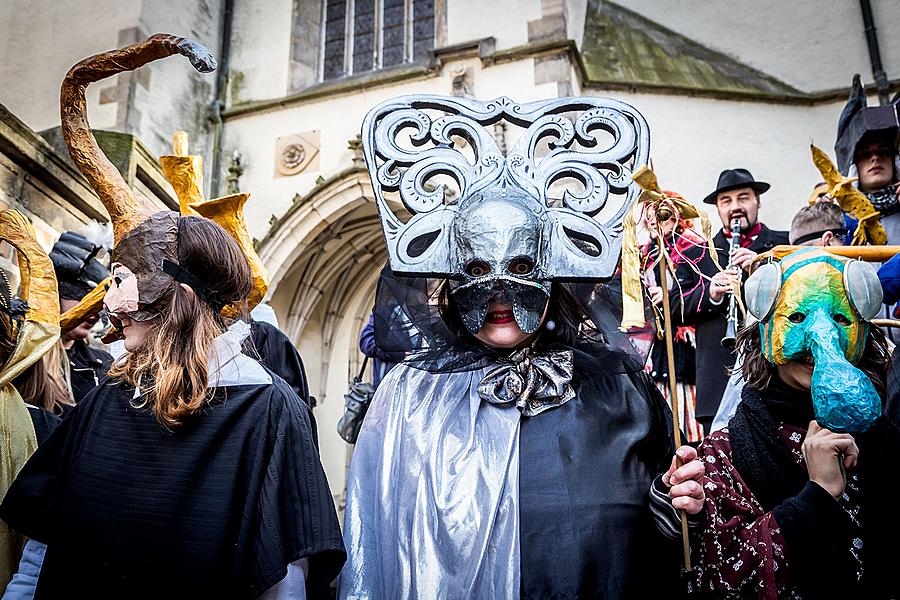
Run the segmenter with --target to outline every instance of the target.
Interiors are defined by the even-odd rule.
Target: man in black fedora
[[[733,284],[744,280],[755,257],[777,245],[788,243],[788,232],[771,230],[759,221],[760,196],[770,188],[769,184],[755,179],[747,169],[738,168],[721,171],[714,191],[704,198],[704,203],[715,204],[722,226],[713,239],[721,266],[731,265],[732,269],[720,272],[710,257],[705,255],[696,263],[696,267],[709,279],[702,278],[687,261],[679,265],[675,274],[682,291],[680,299],[675,295],[676,310],[683,311],[684,324],[696,326],[696,414],[707,435],[728,381],[728,371],[735,363],[734,351],[723,346],[728,308]],[[729,257],[729,250],[732,246],[731,222],[737,218],[740,223],[740,237],[735,243],[736,247]]]

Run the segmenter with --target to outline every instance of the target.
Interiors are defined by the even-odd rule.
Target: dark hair
[[[15,327],[13,322],[13,318],[4,310],[0,310],[0,366],[5,365],[15,349],[17,340]]]
[[[776,372],[776,366],[768,361],[763,352],[759,324],[755,322],[739,330],[736,339],[736,353],[743,356],[742,375],[748,386],[760,390],[766,390]],[[886,392],[886,378],[890,363],[890,357],[885,336],[880,328],[870,325],[863,352],[857,367],[870,378],[880,396],[884,399]]]
[[[552,282],[547,313],[539,330],[538,344],[542,346],[557,344],[573,346],[578,342],[579,337],[594,336],[600,337],[578,300],[566,284]],[[472,339],[473,337],[464,326],[457,306],[450,291],[449,281],[443,281],[438,296],[438,306],[442,318],[452,333],[458,337]],[[555,326],[551,331],[545,327],[547,321],[553,321]]]
[[[252,275],[248,260],[238,244],[228,232],[212,220],[196,216],[184,216],[180,218],[178,244],[178,261],[181,267],[193,274],[205,284],[209,293],[236,308],[241,318],[247,315],[246,299],[252,288]],[[219,314],[212,311],[218,319]]]

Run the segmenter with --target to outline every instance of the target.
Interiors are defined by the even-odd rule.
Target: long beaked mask
[[[808,248],[791,253],[779,263],[765,264],[752,274],[744,286],[748,310],[758,319],[763,353],[770,364],[781,365],[810,355],[814,360],[811,391],[816,418],[823,427],[839,432],[864,431],[881,415],[881,400],[869,377],[856,367],[864,351],[870,319],[876,315],[882,303],[882,289],[874,269],[869,263],[844,259],[815,248]]]
[[[564,98],[520,104],[504,97],[487,102],[455,97],[416,95],[390,99],[371,110],[363,122],[363,147],[389,254],[391,269],[397,274],[448,278],[465,327],[474,334],[481,329],[491,300],[512,305],[517,325],[528,334],[539,328],[553,281],[595,281],[607,279],[615,272],[621,248],[622,221],[641,190],[631,182],[632,170],[646,163],[649,155],[649,130],[641,114],[627,104],[604,98]],[[489,128],[499,124],[523,130],[506,153]],[[412,217],[403,222],[389,203],[397,197]],[[444,177],[456,184],[456,195],[447,192]],[[580,189],[560,189],[574,180]]]
[[[146,321],[158,316],[169,303],[175,292],[176,280],[165,271],[163,266],[166,261],[177,262],[178,227],[179,213],[168,211],[154,214],[131,230],[116,244],[111,254],[111,283],[104,299],[104,307],[107,312],[120,317],[126,316],[135,321]]]

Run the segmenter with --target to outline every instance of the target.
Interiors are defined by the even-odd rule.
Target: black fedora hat
[[[736,169],[727,169],[721,172],[718,179],[716,190],[704,198],[703,202],[709,204],[716,204],[716,198],[719,193],[736,189],[748,187],[754,190],[757,194],[761,194],[767,191],[770,187],[769,183],[755,181],[751,173],[745,169],[740,168]]]

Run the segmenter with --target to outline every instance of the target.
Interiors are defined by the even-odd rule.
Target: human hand
[[[702,462],[697,459],[697,452],[693,447],[685,445],[678,448],[670,466],[662,478],[662,482],[669,487],[669,495],[673,507],[693,515],[699,513],[703,508],[705,496],[701,482],[705,472],[705,468]],[[683,466],[678,467],[679,460]]]
[[[738,267],[746,271],[749,271],[750,267],[757,256],[757,253],[747,248],[739,247],[732,251],[730,257],[730,264]]]
[[[711,279],[709,293],[710,298],[715,302],[719,302],[725,294],[733,292],[735,285],[740,283],[740,276],[736,273],[729,270],[717,272]]]
[[[859,451],[854,439],[851,435],[836,433],[821,427],[814,419],[810,424],[806,437],[802,445],[802,450],[807,466],[810,481],[817,483],[837,499],[843,493],[846,483],[846,475],[844,469],[853,467],[857,462]]]
[[[646,289],[650,300],[653,305],[660,305],[663,297],[662,290],[661,286],[650,286]]]

